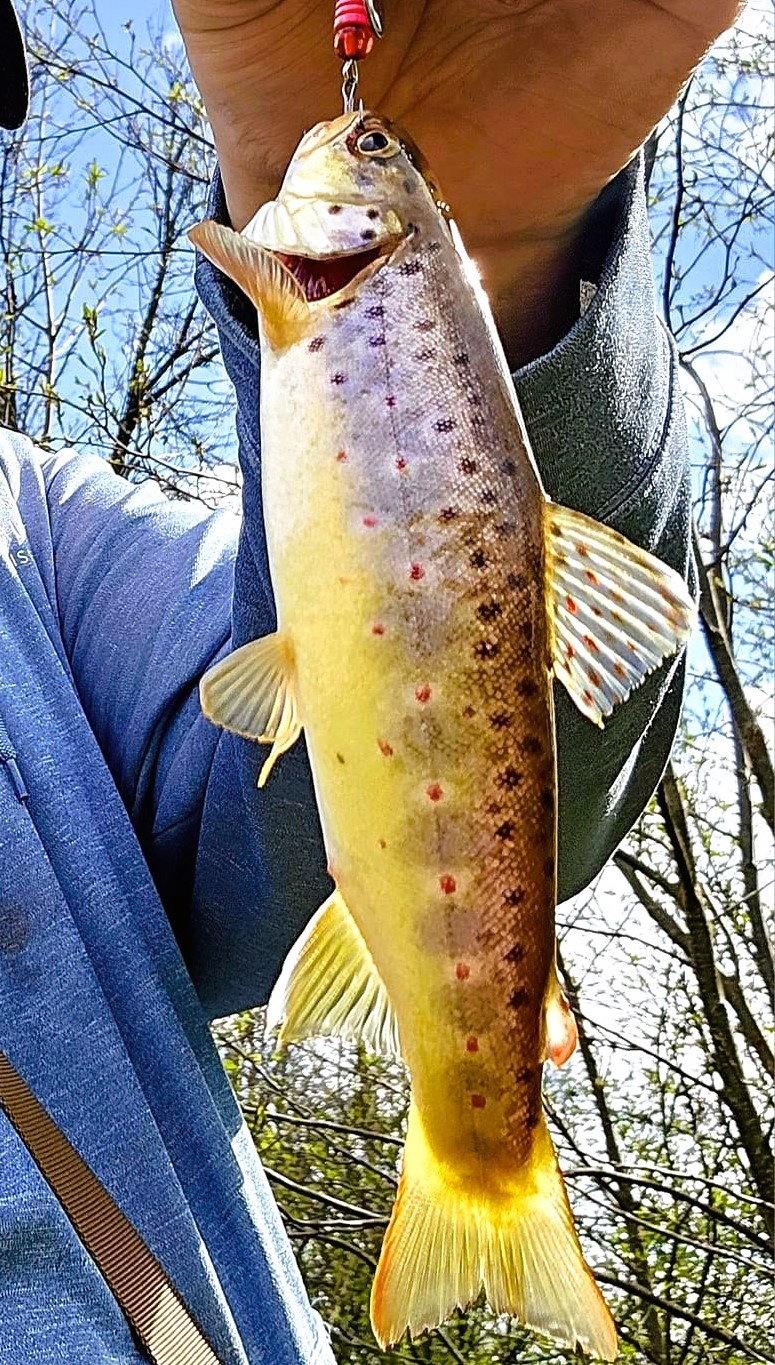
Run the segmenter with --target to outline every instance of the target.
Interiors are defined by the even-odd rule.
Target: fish
[[[275,199],[262,206],[241,234],[209,220],[190,231],[191,240],[256,304],[261,350],[260,442],[267,545],[277,612],[277,633],[245,645],[213,666],[201,681],[201,705],[212,722],[269,747],[258,785],[304,730],[334,891],[290,952],[268,1005],[282,1044],[316,1035],[339,1036],[406,1063],[412,1092],[399,1183],[372,1290],[371,1325],[382,1348],[430,1330],[478,1299],[562,1345],[610,1362],[617,1354],[616,1326],[582,1250],[542,1104],[543,1064],[567,1062],[578,1032],[558,978],[555,947],[557,789],[552,685],[556,677],[588,720],[598,725],[690,634],[695,610],[683,579],[654,556],[586,515],[551,501],[541,481],[486,294],[432,171],[408,135],[378,114],[361,110],[318,125],[302,138]]]

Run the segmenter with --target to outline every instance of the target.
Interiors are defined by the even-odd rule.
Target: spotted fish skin
[[[258,783],[304,727],[335,892],[290,955],[268,1007],[285,1040],[335,1032],[404,1058],[413,1090],[401,1178],[372,1293],[372,1325],[382,1346],[432,1327],[485,1291],[489,1303],[561,1343],[611,1361],[617,1352],[616,1329],[581,1250],[541,1104],[542,1067],[547,1056],[560,1066],[574,1049],[575,1028],[555,972],[556,784],[551,679],[553,671],[591,722],[598,723],[689,634],[693,609],[680,578],[650,555],[586,517],[551,503],[543,490],[486,298],[435,183],[411,142],[375,115],[355,114],[317,127],[301,142],[276,201],[262,207],[243,235],[206,223],[191,236],[257,302],[262,348],[261,401],[262,488],[279,632],[220,661],[201,682],[202,707],[214,721],[272,746]]]
[[[398,1017],[413,1087],[439,1154],[489,1172],[527,1160],[540,1107],[540,1021],[554,943],[554,759],[543,578],[543,495],[493,352],[491,335],[442,219],[426,210],[402,247],[345,308],[328,312],[302,344],[263,360],[263,478],[269,552],[280,623],[294,638],[299,695],[330,861],[339,887],[377,963]]]

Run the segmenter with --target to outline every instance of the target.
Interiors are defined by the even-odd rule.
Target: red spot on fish
[[[439,884],[442,892],[446,895],[454,894],[457,885],[454,877],[448,874],[444,874],[439,879]]]
[[[569,659],[575,657],[575,651],[574,647],[570,642],[566,646],[566,654]]]
[[[377,517],[370,515],[363,518],[363,525],[368,528],[374,528],[377,524]]]
[[[637,648],[634,642],[628,639],[626,643],[629,651],[633,653],[637,653]]]
[[[397,401],[395,395],[388,395],[386,398],[386,405],[390,408],[394,408]]]
[[[486,1097],[480,1094],[471,1094],[471,1106],[475,1108],[482,1109],[486,1106]]]
[[[599,618],[603,615],[602,609],[597,606],[593,606],[592,609],[594,615]]]
[[[583,641],[589,650],[596,653],[599,652],[599,646],[595,639],[587,634],[582,637]]]
[[[463,709],[462,714],[465,718],[473,718],[476,714],[475,708],[469,704]]]
[[[384,625],[380,623],[377,623],[372,626],[372,633],[376,636],[383,636],[385,633],[385,629]]]
[[[458,980],[467,980],[470,976],[470,965],[463,962],[457,962],[455,970],[456,976]]]
[[[566,595],[566,604],[569,611],[574,614],[576,613],[578,609],[575,601],[570,595]]]
[[[431,783],[426,789],[426,793],[429,799],[433,802],[439,802],[444,796],[443,790],[439,783]]]
[[[583,543],[579,543],[577,546],[577,551],[581,556],[586,557],[588,554],[588,550],[587,546]]]
[[[424,577],[425,573],[424,567],[418,563],[412,563],[410,567],[409,576],[412,581],[419,581]]]
[[[595,688],[601,686],[601,677],[597,672],[593,670],[588,670],[588,676],[589,680]]]
[[[623,594],[617,590],[611,590],[611,599],[618,603],[623,604],[625,600],[625,598]]]
[[[621,679],[626,680],[627,674],[625,669],[621,663],[618,662],[614,664],[614,671],[617,677]]]
[[[348,456],[345,450],[340,450],[337,454],[336,458],[337,462],[342,463],[347,462]]]
[[[583,698],[588,705],[594,705],[594,698],[591,692],[587,690],[583,694]]]
[[[400,471],[404,471],[407,466],[407,460],[403,457],[398,457],[395,462],[396,468]]]
[[[599,580],[595,573],[592,570],[588,569],[585,572],[587,578],[590,584],[594,586],[598,586]]]
[[[479,1049],[478,1039],[473,1035],[466,1040],[466,1050],[470,1053],[477,1053]]]
[[[388,757],[392,757],[394,753],[393,747],[385,739],[378,739],[378,746],[383,756]]]
[[[415,697],[418,702],[422,704],[426,703],[430,700],[431,694],[431,688],[426,685],[418,686],[415,691]]]

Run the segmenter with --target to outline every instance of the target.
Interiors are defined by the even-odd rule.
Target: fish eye
[[[394,154],[398,149],[397,143],[381,130],[374,129],[361,134],[356,143],[356,147],[359,152],[366,155],[381,156]]]

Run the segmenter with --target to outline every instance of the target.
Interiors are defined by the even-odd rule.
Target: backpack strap
[[[19,1075],[4,1053],[0,1050],[0,1104],[63,1208],[115,1297],[139,1343],[155,1365],[221,1365],[157,1258]]]

